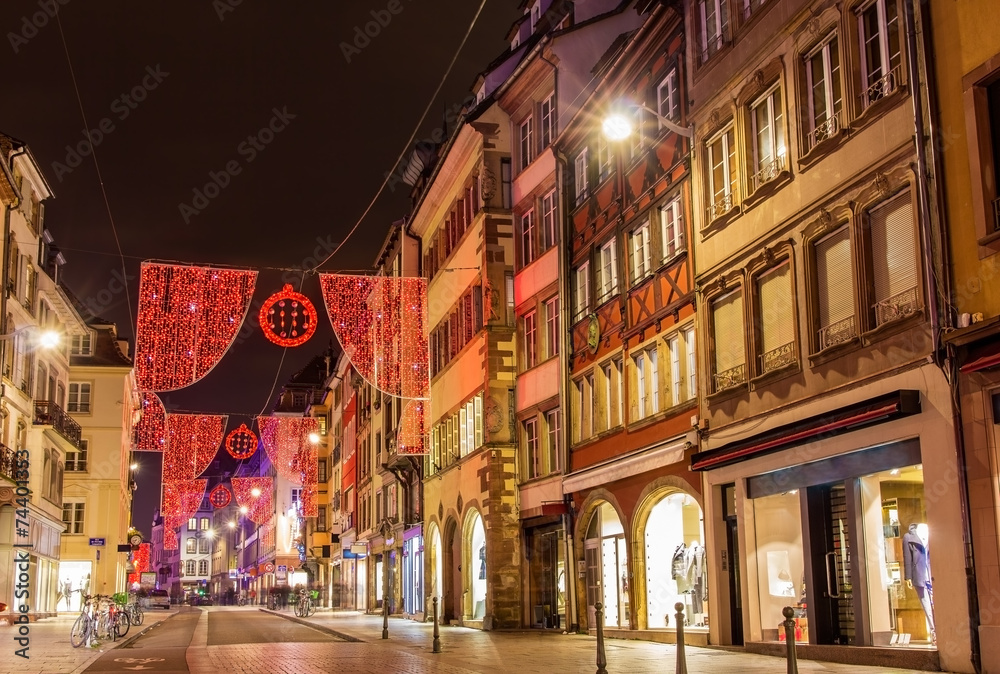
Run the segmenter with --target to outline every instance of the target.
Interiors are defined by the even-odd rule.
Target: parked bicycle
[[[305,589],[299,590],[299,597],[294,609],[295,615],[299,617],[308,617],[315,613],[315,605],[313,601],[312,593]]]
[[[80,614],[71,628],[70,641],[74,649],[86,644],[90,644],[99,639],[108,639],[115,640],[119,637],[124,637],[129,630],[131,622],[126,612],[118,609],[112,597],[103,595],[85,595]]]

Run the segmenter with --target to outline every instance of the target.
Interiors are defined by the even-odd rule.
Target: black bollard
[[[676,612],[676,644],[677,648],[676,663],[676,674],[687,674],[684,632],[685,614],[685,605],[679,602],[674,605]]]
[[[607,674],[607,661],[605,653],[603,627],[603,621],[604,615],[602,603],[598,602],[595,606],[597,638],[597,658],[596,662],[597,666],[596,674]]]
[[[432,653],[440,653],[441,649],[439,633],[438,600],[437,595],[433,599],[433,644]]]
[[[783,623],[785,631],[787,662],[787,674],[798,674],[796,652],[794,609],[790,607],[785,607],[782,611],[785,620]]]

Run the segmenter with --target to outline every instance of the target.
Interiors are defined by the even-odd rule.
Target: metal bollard
[[[598,602],[595,606],[597,637],[597,658],[596,662],[597,666],[596,674],[608,674],[606,666],[607,662],[604,645],[603,624],[603,619],[604,615],[602,603]]]
[[[433,599],[433,642],[432,653],[440,653],[441,649],[439,633],[438,600],[436,595]]]
[[[676,613],[676,644],[677,648],[676,665],[675,674],[687,674],[684,632],[685,614],[685,604],[678,602],[674,606]]]
[[[787,660],[787,674],[798,674],[796,652],[794,609],[786,606],[782,611],[785,621],[783,622],[785,633]]]

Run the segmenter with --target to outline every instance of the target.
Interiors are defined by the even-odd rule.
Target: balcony
[[[791,342],[766,352],[760,356],[761,362],[761,374],[765,374],[779,370],[795,362],[795,343]]]
[[[714,221],[728,214],[733,211],[736,205],[733,193],[729,193],[712,203],[707,208],[707,218],[706,222],[708,226]]]
[[[821,143],[835,136],[840,130],[841,126],[837,117],[833,116],[824,122],[820,123],[809,133],[808,140],[809,149],[811,150]]]
[[[50,426],[77,450],[81,448],[81,426],[67,414],[62,408],[52,401],[36,401],[34,407],[34,414],[33,425]]]
[[[864,108],[866,109],[878,101],[887,97],[898,90],[902,83],[902,77],[901,66],[897,66],[871,84],[866,90],[863,95]]]
[[[713,375],[715,393],[730,389],[745,383],[746,379],[746,366],[745,363]]]
[[[759,189],[766,184],[776,180],[781,174],[784,169],[784,154],[780,154],[772,159],[764,162],[760,165],[760,169],[752,176],[755,191]]]
[[[823,327],[819,331],[819,349],[823,350],[851,340],[856,336],[855,323],[855,318],[852,314],[852,316]]]
[[[15,481],[15,454],[14,450],[0,443],[0,476],[10,479],[11,481]]]
[[[876,322],[878,326],[912,315],[918,310],[917,288],[913,287],[875,304],[874,308],[876,317]]]

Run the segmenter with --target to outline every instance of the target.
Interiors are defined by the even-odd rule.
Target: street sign
[[[102,537],[103,538],[89,538],[89,546],[105,546],[106,542],[106,539]]]

